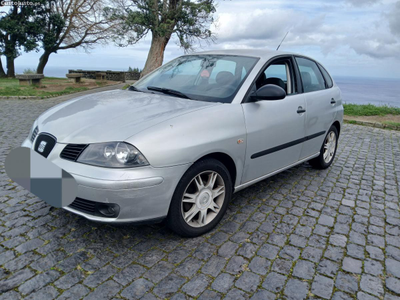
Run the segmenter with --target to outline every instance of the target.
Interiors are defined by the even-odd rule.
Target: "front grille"
[[[95,215],[96,209],[96,202],[91,201],[79,198],[76,198],[73,203],[69,205],[72,208],[77,210],[88,214]]]
[[[35,142],[34,141],[37,135],[39,130],[38,127],[39,126],[36,126],[32,133],[31,137],[30,141],[31,139],[31,142]]]
[[[86,144],[68,144],[63,150],[60,155],[61,158],[72,161],[76,161],[80,155],[84,150],[87,146]]]

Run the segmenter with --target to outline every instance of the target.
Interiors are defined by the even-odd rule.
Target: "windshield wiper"
[[[128,90],[131,91],[142,92],[144,92],[140,90],[135,87],[136,86],[130,85],[132,86],[129,86]]]
[[[150,90],[157,91],[165,94],[172,95],[182,98],[188,99],[192,99],[189,97],[185,94],[179,91],[171,89],[166,88],[162,88],[153,86],[148,86],[147,89]]]

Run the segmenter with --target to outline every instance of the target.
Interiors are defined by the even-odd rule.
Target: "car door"
[[[288,95],[283,100],[265,101],[260,101],[253,103],[246,102],[242,104],[247,132],[247,146],[245,162],[245,166],[242,178],[242,184],[246,183],[298,162],[302,148],[303,141],[305,134],[305,102],[304,95],[298,92],[299,82],[294,73],[294,62],[292,57],[283,57],[271,62],[258,77],[251,89],[250,94],[265,84],[271,84],[282,85],[282,80]]]
[[[321,71],[322,66],[320,67],[315,61],[301,57],[295,57],[301,79],[306,105],[306,116],[305,131],[306,139],[303,146],[300,159],[310,156],[319,152],[327,131],[332,124],[335,118],[336,111],[335,107],[337,98],[341,96],[336,93],[331,84],[328,84]]]

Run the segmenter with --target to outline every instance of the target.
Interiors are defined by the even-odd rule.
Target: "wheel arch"
[[[209,158],[213,158],[223,163],[228,170],[232,180],[232,187],[235,187],[235,183],[237,178],[237,170],[236,165],[232,157],[225,153],[221,152],[214,152],[203,156],[194,162],[195,163],[200,160]]]
[[[335,122],[331,125],[336,127],[334,128],[336,128],[338,132],[338,136],[340,136],[340,134],[341,126],[339,121],[335,121]]]

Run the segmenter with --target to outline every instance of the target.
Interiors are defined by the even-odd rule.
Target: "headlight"
[[[98,166],[116,168],[126,168],[133,167],[144,166],[149,164],[143,154],[133,146],[127,143],[123,142],[112,142],[108,143],[90,144],[83,152],[79,157],[77,161],[83,163]]]

